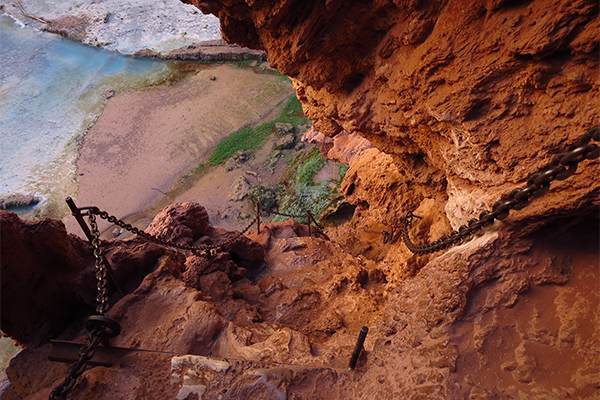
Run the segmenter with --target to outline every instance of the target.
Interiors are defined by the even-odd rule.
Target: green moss
[[[284,213],[298,215],[304,215],[308,210],[313,216],[318,217],[324,209],[330,205],[333,197],[339,196],[337,189],[331,187],[332,180],[329,180],[315,184],[314,179],[317,174],[327,163],[322,157],[318,147],[314,147],[299,154],[294,160],[282,177],[282,181],[288,183],[288,190],[280,195],[279,210]],[[277,216],[273,221],[283,221],[288,217]],[[300,222],[307,222],[300,218]],[[336,180],[332,181],[337,184]]]
[[[252,190],[249,196],[251,201],[256,205],[257,203],[261,205],[259,206],[264,209],[271,210],[277,207],[277,203],[278,193],[277,189],[267,187],[259,186]]]
[[[239,61],[234,61],[233,64],[234,65],[239,68],[247,68],[256,60],[241,60]]]
[[[250,150],[255,148],[264,142],[275,129],[275,124],[281,122],[290,123],[297,127],[298,125],[311,123],[303,114],[301,104],[295,95],[291,95],[277,119],[273,121],[263,123],[253,127],[245,127],[233,133],[218,144],[209,158],[208,163],[215,166],[224,162],[240,150]]]
[[[348,165],[341,163],[339,167],[339,174],[340,178],[339,183],[343,180],[348,170]]]
[[[301,103],[294,94],[289,98],[279,116],[277,122],[290,123],[296,126],[304,124],[310,123],[310,120],[304,116],[304,115]]]
[[[219,165],[235,154],[240,150],[249,150],[255,148],[260,144],[270,135],[273,123],[265,123],[254,128],[250,127],[246,127],[232,134],[228,137],[222,140],[215,148],[208,161],[209,165]]]
[[[320,151],[318,147],[315,147],[309,151],[310,156],[306,160],[306,161],[299,165],[297,171],[297,178],[296,180],[298,184],[304,184],[308,185],[313,184],[313,180],[316,174],[325,166],[326,162],[321,156]]]

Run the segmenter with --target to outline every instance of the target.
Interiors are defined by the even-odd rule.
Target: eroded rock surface
[[[473,239],[442,252],[421,256],[413,255],[401,241],[383,243],[381,234],[399,224],[407,210],[421,217],[410,230],[417,243],[437,239],[487,209],[575,141],[589,128],[598,124],[598,3],[536,0],[523,3],[496,1],[377,2],[366,4],[291,0],[222,2],[192,0],[195,5],[220,17],[225,39],[245,46],[265,49],[270,63],[291,78],[315,129],[329,137],[359,135],[371,142],[353,158],[341,188],[348,201],[357,206],[352,222],[309,238],[307,226],[292,222],[265,225],[221,249],[211,259],[169,250],[150,258],[139,270],[152,271],[108,312],[126,327],[114,344],[178,354],[132,353],[110,368],[98,367],[88,370],[74,390],[74,398],[102,398],[115,391],[106,382],[122,385],[122,398],[145,398],[438,399],[528,399],[597,398],[600,393],[600,354],[599,189],[597,159],[582,161],[575,176],[553,184],[549,193],[490,226]],[[40,348],[31,348],[18,355],[7,372],[11,385],[6,398],[38,398],[59,382],[64,368],[44,364]],[[201,223],[199,204],[168,210],[182,218],[155,220],[154,232],[188,244],[216,244],[238,235]],[[346,370],[357,334],[363,324],[371,328],[356,372]],[[84,338],[84,332],[71,327],[71,337]],[[33,364],[49,371],[43,379]],[[336,145],[323,140],[329,153]],[[182,357],[186,353],[207,358]]]
[[[550,157],[576,141],[586,130],[599,123],[597,117],[599,60],[597,39],[598,3],[590,1],[533,1],[525,3],[467,1],[403,2],[380,1],[367,5],[350,5],[343,1],[322,3],[290,0],[255,2],[231,2],[188,0],[193,4],[220,17],[223,34],[227,40],[246,46],[265,50],[272,65],[292,78],[307,115],[312,119],[317,130],[331,137],[343,130],[363,136],[381,151],[391,156],[402,176],[391,195],[404,198],[434,197],[441,207],[453,207],[448,218],[469,218],[492,204],[500,194],[506,193],[550,161]],[[556,195],[545,207],[566,212],[597,206],[596,166],[583,169],[576,183],[566,183],[560,198],[586,199],[560,203]],[[478,193],[479,204],[469,204],[460,209],[455,204],[465,202],[465,192]],[[407,207],[385,210],[389,217],[396,220],[402,217]]]
[[[138,278],[141,271],[151,272],[122,298],[111,288],[111,308],[107,315],[122,324],[122,333],[109,342],[112,346],[155,351],[130,353],[111,367],[97,367],[88,369],[73,390],[73,398],[97,399],[110,397],[114,392],[114,385],[119,385],[121,398],[173,398],[195,390],[214,396],[228,392],[231,398],[270,398],[295,393],[310,397],[320,386],[319,382],[328,382],[324,395],[335,392],[345,399],[356,374],[346,369],[356,333],[364,323],[372,324],[382,312],[382,279],[370,280],[370,276],[379,276],[375,264],[352,256],[321,234],[309,237],[307,227],[294,221],[263,225],[260,234],[255,231],[247,237],[207,225],[203,207],[193,203],[183,203],[167,207],[151,224],[153,233],[176,240],[188,239],[195,245],[228,242],[210,258],[171,250],[152,244],[143,255],[136,255],[135,249],[143,243],[140,238],[103,242],[103,247],[119,278],[128,284]],[[50,389],[62,381],[66,366],[45,360],[51,337],[84,342],[87,333],[81,328],[82,320],[92,311],[93,298],[86,307],[69,313],[74,322],[66,325],[58,336],[46,331],[38,333],[38,340],[12,360],[7,372],[11,385],[3,395],[7,399],[47,397]],[[21,229],[41,230],[45,225],[54,224],[56,232],[47,231],[46,236],[59,238],[64,226],[54,219],[35,222],[20,221],[14,214],[4,212],[3,233]],[[77,276],[62,278],[60,288],[56,282],[40,295],[51,300],[70,286],[93,295],[95,281],[84,282]],[[184,355],[206,356],[213,367],[222,360],[228,365],[206,376],[190,373],[194,359]],[[89,258],[89,247],[76,237],[64,234],[63,243],[53,245],[62,252],[56,260],[69,260],[63,253],[75,243],[85,248],[85,255]],[[17,326],[28,324],[38,327],[54,320],[55,315],[23,315]],[[44,260],[34,260],[27,266],[33,276],[46,266]],[[8,297],[2,307],[24,312],[23,305]],[[93,264],[78,262],[80,274],[93,272]],[[3,274],[19,268],[3,258]],[[200,233],[182,229],[193,222]],[[21,245],[25,238],[16,236],[11,243]],[[135,260],[143,265],[126,269]],[[12,337],[22,341],[19,330]],[[43,242],[43,236],[34,238],[34,242]],[[59,304],[48,302],[48,309]]]

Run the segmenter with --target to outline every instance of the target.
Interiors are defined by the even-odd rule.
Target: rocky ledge
[[[414,257],[400,244],[382,244],[378,235],[345,227],[332,232],[333,240],[294,221],[266,224],[244,236],[209,225],[206,210],[196,202],[171,205],[158,214],[147,231],[161,240],[190,245],[228,243],[209,258],[146,242],[141,237],[103,242],[102,249],[126,293],[123,298],[110,283],[110,316],[121,324],[123,330],[109,345],[128,349],[108,365],[89,368],[72,391],[72,398],[100,399],[112,396],[117,385],[120,398],[215,398],[247,399],[262,398],[384,398],[386,392],[402,398],[455,398],[497,393],[507,398],[527,396],[529,389],[550,398],[594,396],[597,384],[598,285],[598,231],[593,221],[558,222],[523,238],[515,237],[500,227],[473,241],[434,258]],[[2,330],[27,347],[12,360],[6,372],[10,385],[3,394],[3,399],[41,399],[63,380],[67,364],[48,361],[50,338],[84,343],[87,335],[82,322],[93,312],[95,293],[94,260],[91,245],[66,232],[60,220],[22,221],[13,213],[2,211]],[[356,370],[348,370],[348,364],[361,325],[371,328]]]
[[[74,390],[75,399],[114,396],[116,386],[122,398],[194,398],[391,399],[596,398],[599,392],[600,262],[598,215],[600,185],[593,141],[571,178],[552,182],[549,192],[490,224],[472,239],[433,254],[415,255],[400,241],[382,241],[384,231],[396,230],[408,210],[421,217],[408,227],[416,243],[437,239],[475,218],[551,162],[554,156],[570,149],[598,120],[598,3],[590,1],[459,1],[350,3],[291,0],[232,2],[193,0],[201,10],[219,15],[225,40],[265,51],[271,64],[292,78],[305,111],[325,138],[314,132],[310,135],[332,157],[347,157],[350,166],[341,187],[348,201],[357,206],[352,222],[310,238],[306,227],[292,221],[264,226],[219,252],[209,260],[133,240],[105,243],[106,253],[129,294],[113,298],[110,316],[123,324],[123,333],[110,343],[117,346],[165,351],[169,354],[131,352],[111,367],[91,367]],[[10,214],[2,213],[2,293],[35,292],[56,275],[78,283],[55,285],[74,307],[53,326],[47,319],[56,309],[48,299],[65,299],[49,293],[32,305],[46,311],[30,319],[27,311],[4,312],[26,306],[3,297],[2,327],[29,347],[10,363],[8,399],[45,397],[67,368],[44,360],[49,338],[84,340],[81,320],[92,307],[93,284],[83,283],[92,272],[90,247],[62,234],[60,226],[44,235],[65,242],[36,249],[30,239],[49,221],[21,222]],[[155,221],[155,233],[187,243],[216,243],[236,235],[206,225],[200,205],[173,206]],[[371,328],[356,372],[346,369],[360,327]],[[155,253],[143,263],[126,261],[132,246],[150,246]],[[27,267],[4,253],[15,248],[40,265]],[[49,279],[25,282],[21,289],[9,290],[21,279],[37,276],[44,270]],[[166,223],[169,212],[181,216]],[[535,191],[542,194],[542,180]]]

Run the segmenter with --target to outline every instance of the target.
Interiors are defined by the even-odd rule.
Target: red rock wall
[[[72,398],[110,398],[119,386],[121,398],[183,397],[192,386],[204,387],[206,398],[385,399],[597,398],[599,391],[600,283],[598,237],[598,160],[583,161],[576,176],[553,184],[550,193],[488,228],[480,237],[435,255],[413,256],[401,242],[384,244],[376,232],[398,222],[407,209],[425,217],[410,231],[419,240],[434,239],[493,205],[500,195],[512,190],[591,127],[598,124],[598,4],[591,1],[387,1],[362,2],[281,0],[191,1],[221,18],[225,38],[244,46],[265,49],[271,64],[292,78],[305,110],[318,130],[331,137],[343,131],[367,138],[376,148],[360,145],[341,188],[357,209],[353,221],[321,237],[306,237],[305,226],[290,222],[271,225],[231,244],[211,260],[154,249],[148,257],[114,241],[106,247],[117,272],[139,258],[138,266],[122,274],[153,270],[139,286],[133,281],[128,294],[114,305],[109,314],[125,326],[115,345],[230,358],[226,371],[175,364],[169,355],[130,355],[111,368],[90,368],[75,387]],[[61,381],[65,367],[47,367],[44,347],[23,351],[6,371],[11,383],[6,399],[42,398]],[[234,234],[207,225],[201,206],[189,204],[166,208],[153,223],[152,233],[182,243],[218,243]],[[3,326],[5,303],[18,310],[20,305],[4,298],[6,242],[23,246],[35,232],[19,235],[28,225],[10,218],[3,226]],[[361,325],[371,328],[356,372],[345,369]],[[44,235],[59,242],[57,259],[69,261],[72,244],[56,226]],[[32,261],[31,270],[45,270],[43,257]],[[35,327],[53,315],[43,315],[39,321],[24,321]],[[9,273],[19,270],[11,260]],[[70,280],[80,282],[77,270]]]
[[[382,246],[371,233],[399,222],[407,210],[425,217],[412,232],[420,241],[435,239],[473,218],[550,162],[552,156],[568,149],[586,131],[599,123],[599,9],[597,1],[463,1],[383,1],[363,2],[282,0],[278,1],[188,0],[204,11],[219,15],[225,39],[245,46],[264,49],[272,66],[291,77],[304,108],[317,130],[332,138],[343,130],[366,137],[377,149],[365,150],[351,165],[341,188],[350,202],[358,206],[352,226],[345,226],[330,235],[349,252],[375,263],[386,277],[386,314],[369,335],[374,342],[361,383],[355,387],[355,399],[433,398],[593,398],[599,394],[598,328],[600,324],[598,286],[598,212],[599,202],[598,159],[581,162],[577,174],[565,181],[554,182],[549,193],[489,229],[482,237],[432,256],[414,256],[401,244]]]
[[[396,183],[394,194],[407,199],[407,206],[386,207],[387,218],[399,218],[406,207],[414,209],[424,197],[434,197],[443,206],[447,198],[460,197],[465,190],[477,192],[486,206],[496,201],[489,196],[507,192],[549,161],[547,154],[561,151],[599,121],[596,115],[599,103],[598,6],[597,1],[543,0],[522,2],[508,1],[383,1],[365,2],[280,0],[276,1],[188,1],[193,4],[220,17],[224,38],[244,46],[265,49],[271,65],[292,78],[307,115],[312,119],[316,128],[330,137],[343,129],[364,136],[381,151],[391,155],[402,176]],[[362,193],[361,180],[354,179],[350,201],[380,207],[379,203],[371,204],[372,193]],[[575,199],[586,195],[589,207],[590,184],[595,173],[587,173],[580,181],[591,180],[583,184],[569,184]],[[581,202],[563,203],[547,207],[565,209],[581,208]],[[460,208],[481,208],[484,204],[470,204]],[[449,206],[458,212],[455,199]]]

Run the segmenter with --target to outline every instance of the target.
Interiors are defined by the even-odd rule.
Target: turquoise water
[[[76,194],[77,189],[75,164],[79,140],[100,113],[106,102],[105,91],[113,90],[117,93],[158,84],[173,75],[173,63],[156,60],[134,58],[98,48],[88,46],[51,34],[25,28],[6,15],[0,16],[0,198],[16,194],[35,195],[44,199],[37,211],[38,216],[49,216],[60,217],[67,213],[64,197]]]

